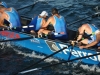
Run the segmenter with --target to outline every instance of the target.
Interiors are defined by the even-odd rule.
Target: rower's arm
[[[84,33],[85,28],[84,25],[78,29],[79,33],[78,38],[77,36],[77,41],[82,39],[82,37]]]
[[[4,25],[4,18],[6,17],[3,13],[0,18],[0,26],[3,27],[8,27]]]
[[[96,36],[96,40],[93,42],[85,46],[85,48],[88,48],[96,45],[100,40],[100,34],[99,32]]]
[[[47,20],[43,19],[41,27],[41,29],[42,29],[46,28],[44,26],[46,23],[46,21]]]
[[[42,28],[46,28],[50,23],[51,22],[51,18],[49,18],[46,23],[42,26]]]
[[[2,15],[0,18],[0,26],[3,26],[4,19]]]

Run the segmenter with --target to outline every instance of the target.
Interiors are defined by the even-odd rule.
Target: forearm
[[[8,26],[4,25],[2,19],[0,22],[0,26],[2,27],[6,27]]]
[[[82,35],[80,35],[77,37],[77,41],[81,40],[82,39]]]
[[[7,26],[2,24],[0,24],[0,28],[1,27],[7,28]]]
[[[42,33],[44,29],[40,29],[38,32],[38,34]]]
[[[41,29],[48,29],[45,27],[41,27]]]
[[[95,41],[85,46],[85,48],[88,48],[94,46],[99,42]]]

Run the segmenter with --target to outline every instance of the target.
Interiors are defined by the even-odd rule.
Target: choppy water
[[[18,9],[25,6],[29,5],[35,2],[37,4],[33,4],[35,5],[23,9],[18,11],[20,15],[24,15],[31,18],[37,15],[42,11],[44,10],[48,11],[50,17],[51,13],[51,8],[54,7],[58,8],[61,15],[63,15],[65,17],[67,24],[69,24],[76,21],[91,15],[95,13],[96,12],[94,8],[97,6],[100,6],[100,1],[98,0],[2,0],[4,1],[8,4],[9,8],[11,6],[16,8],[17,9]],[[0,51],[0,75],[14,75],[26,67],[45,57],[44,55],[40,55],[34,52],[32,52],[26,49],[18,47],[11,46],[8,42],[6,45],[5,43],[5,47],[2,47]],[[78,63],[71,63],[73,62],[67,63],[63,63],[59,65],[52,66],[44,69],[32,72],[25,74],[22,75],[26,75],[59,75],[100,75],[100,68],[94,65],[95,66],[82,65],[80,60],[80,62]],[[74,24],[67,26],[70,28],[76,29],[76,31],[78,27],[84,23],[93,23],[100,27],[100,17],[92,18],[90,17],[78,22]],[[57,59],[51,58],[48,59],[44,61],[40,64],[35,67],[40,67],[48,65],[55,63],[61,62],[62,61]],[[34,68],[33,66],[32,68]]]

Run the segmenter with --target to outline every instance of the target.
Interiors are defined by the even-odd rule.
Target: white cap
[[[42,11],[40,15],[41,16],[48,16],[48,13],[46,11]]]

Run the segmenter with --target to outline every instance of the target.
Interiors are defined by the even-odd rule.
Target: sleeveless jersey
[[[16,11],[12,8],[12,10],[10,11],[5,11],[5,13],[9,16],[9,20],[7,21],[11,24],[10,25],[11,28],[16,27],[20,27],[21,25],[19,18],[19,17]]]
[[[66,24],[63,16],[59,16],[61,17],[59,18],[55,16],[54,17],[55,21],[54,28],[55,33],[58,33],[58,35],[55,35],[55,38],[61,38],[64,39],[62,38],[66,39],[67,37],[67,33]],[[62,33],[64,34],[59,34]]]
[[[33,25],[33,27],[28,27],[32,29],[30,30],[38,31],[41,27],[42,22],[42,18],[40,18],[37,16],[30,22],[29,26]]]

